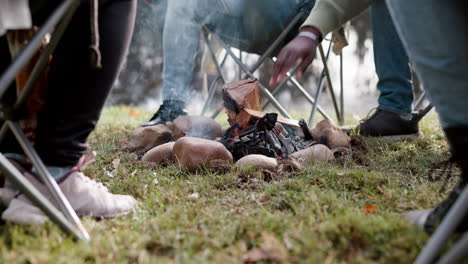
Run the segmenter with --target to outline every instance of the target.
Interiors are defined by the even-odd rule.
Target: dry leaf
[[[372,204],[370,204],[365,206],[364,207],[364,208],[367,214],[368,213],[374,213],[376,209],[376,206]]]
[[[129,111],[129,115],[132,116],[137,116],[141,114],[140,111],[134,110],[136,109],[132,109]]]

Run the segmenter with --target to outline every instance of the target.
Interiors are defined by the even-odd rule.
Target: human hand
[[[305,70],[312,62],[316,55],[316,48],[319,42],[305,36],[298,36],[290,42],[281,50],[275,63],[272,76],[270,80],[270,86],[273,87],[280,82],[285,78],[287,73],[296,62],[300,61],[300,65],[298,67],[296,71],[296,76],[299,80],[302,76]],[[300,32],[305,31],[311,32],[314,34],[320,39],[321,37],[320,31],[313,27],[303,27]]]

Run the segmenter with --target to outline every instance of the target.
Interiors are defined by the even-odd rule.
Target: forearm
[[[374,0],[318,0],[316,3],[309,16],[303,24],[300,30],[304,30],[310,27],[316,28],[321,34],[323,36],[336,29],[346,22],[350,20],[368,8]]]

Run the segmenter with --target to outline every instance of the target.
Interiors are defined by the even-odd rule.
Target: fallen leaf
[[[134,109],[132,109],[129,111],[129,115],[132,116],[137,116],[141,114],[141,112]]]
[[[376,209],[376,206],[372,204],[370,204],[365,206],[364,207],[364,208],[367,214],[368,213],[374,213]]]

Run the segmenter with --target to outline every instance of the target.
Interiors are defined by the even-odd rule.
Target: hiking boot
[[[412,114],[403,115],[395,113],[380,109],[377,109],[374,113],[367,118],[362,121],[354,130],[358,131],[362,136],[380,137],[389,136],[411,136],[413,137],[417,135],[419,131],[418,122],[412,119]]]
[[[132,197],[128,195],[111,194],[104,185],[89,178],[82,173],[81,169],[92,161],[93,157],[88,157],[81,158],[78,165],[74,167],[66,174],[57,181],[63,193],[78,216],[90,216],[96,218],[109,218],[127,214],[137,205],[137,201]],[[38,215],[40,210],[29,201],[25,195],[21,194],[17,194],[10,202],[7,210],[3,212],[2,219],[18,223],[28,224],[41,223],[42,218]],[[32,172],[24,172],[24,176],[48,199],[57,207],[56,201],[51,197],[45,185],[40,181],[38,176]]]
[[[188,115],[187,114],[184,110],[185,103],[181,101],[173,100],[164,100],[163,103],[158,110],[148,122],[142,125],[142,127],[152,126],[160,124],[165,124],[166,122],[175,120],[178,116],[184,115]]]
[[[406,218],[411,220],[421,227],[420,223],[423,222],[423,227],[426,232],[430,233],[434,232],[437,227],[449,211],[452,206],[456,201],[467,185],[468,181],[468,127],[462,127],[458,128],[444,129],[449,143],[452,156],[451,161],[459,165],[462,173],[460,182],[444,201],[443,201],[427,214],[427,210],[413,211],[407,214]],[[456,230],[458,232],[463,232],[468,230],[468,215],[466,215]]]

